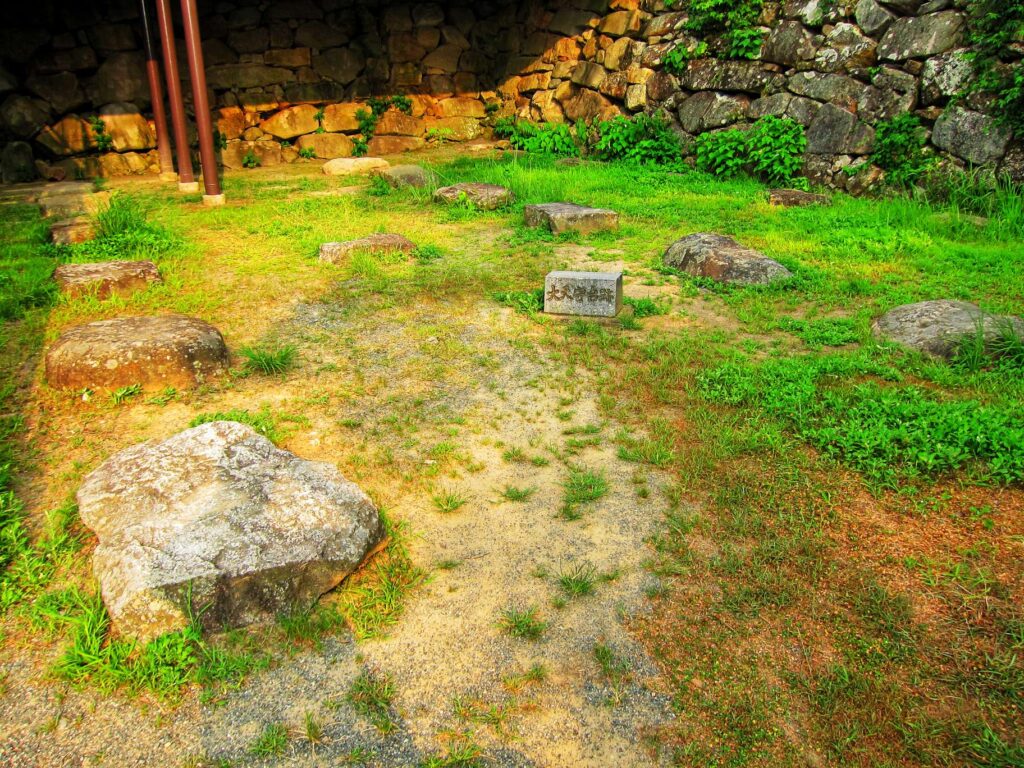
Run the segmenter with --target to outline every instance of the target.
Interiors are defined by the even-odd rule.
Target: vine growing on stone
[[[689,0],[685,3],[675,3],[684,6],[689,13],[689,18],[685,25],[688,32],[701,37],[721,36],[722,44],[719,54],[729,58],[753,59],[759,56],[763,41],[763,32],[757,25],[765,0]]]
[[[807,144],[803,126],[791,119],[772,116],[760,118],[749,130],[736,129],[705,133],[697,137],[695,145],[695,158],[698,169],[719,176],[727,177],[746,172],[770,183],[806,187],[806,179],[798,178]]]
[[[876,126],[876,139],[871,161],[886,171],[886,182],[893,186],[902,187],[912,187],[933,165],[933,158],[926,154],[927,134],[918,117],[911,114],[902,114],[890,120],[880,122]]]
[[[1024,0],[972,0],[969,7],[970,39],[975,48],[971,56],[977,72],[977,78],[972,87],[973,91],[991,94],[996,99],[992,113],[997,119],[1020,134],[1024,133],[1024,64],[1020,59],[1019,42],[1024,39]]]
[[[354,140],[354,146],[353,155],[358,156],[364,156],[368,151],[369,140],[373,137],[377,125],[382,115],[392,108],[409,115],[412,113],[412,100],[407,96],[399,94],[391,97],[371,98],[366,101],[370,109],[361,109],[356,112],[356,119],[359,125],[361,136]]]

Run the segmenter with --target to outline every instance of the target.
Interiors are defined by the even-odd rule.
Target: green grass
[[[539,640],[549,624],[540,618],[538,609],[535,605],[524,608],[510,607],[502,610],[498,625],[501,630],[514,637],[532,640]]]
[[[446,514],[452,513],[463,507],[467,503],[467,499],[459,493],[452,491],[444,491],[431,497],[435,508],[440,512]]]
[[[204,424],[217,421],[231,421],[245,424],[253,428],[256,432],[276,443],[280,437],[276,420],[267,407],[255,413],[245,409],[234,409],[227,411],[200,414],[190,421],[189,427],[195,427]]]
[[[389,675],[362,670],[354,681],[347,695],[347,699],[357,713],[367,719],[383,734],[391,733],[396,726],[391,713],[391,707],[395,694],[395,682]]]
[[[566,505],[574,505],[597,501],[606,495],[609,490],[609,483],[604,473],[583,467],[570,467],[568,475],[563,484],[563,500]]]
[[[564,595],[569,599],[573,599],[591,595],[595,590],[598,577],[596,569],[591,563],[582,561],[561,568],[556,578],[558,584]]]
[[[283,755],[287,748],[289,739],[288,731],[285,725],[281,723],[268,723],[260,735],[251,745],[249,749],[250,753],[258,757],[275,757]]]
[[[244,347],[239,350],[239,354],[245,359],[245,367],[247,371],[267,375],[281,375],[294,367],[297,363],[298,351],[294,344],[274,347]]]
[[[510,485],[505,487],[501,493],[502,497],[511,502],[524,502],[530,499],[536,493],[537,488],[533,486],[522,488]]]

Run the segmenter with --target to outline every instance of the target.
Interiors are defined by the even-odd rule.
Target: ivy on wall
[[[716,52],[720,58],[754,59],[759,56],[763,41],[763,31],[757,26],[765,0],[674,0],[668,6],[688,11],[689,17],[685,28],[691,34],[702,37],[719,36],[721,43]]]
[[[993,114],[1002,122],[1015,130],[1018,135],[1024,135],[1024,67],[1013,47],[1024,41],[1024,0],[972,0],[969,8],[970,18],[970,41],[976,47],[972,57],[978,76],[973,87],[975,92],[991,94],[995,99]],[[1016,60],[1015,64],[1008,63]]]

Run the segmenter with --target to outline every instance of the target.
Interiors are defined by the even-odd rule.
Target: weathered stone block
[[[205,628],[213,631],[274,619],[278,614],[308,609],[320,595],[336,586],[357,567],[385,534],[374,503],[331,464],[307,461],[278,448],[247,425],[222,420],[198,426],[161,441],[132,446],[111,457],[84,479],[76,497],[83,523],[98,536],[92,565],[105,604],[119,633],[145,641],[187,625],[194,610]]]
[[[960,42],[964,25],[963,15],[955,11],[947,11],[920,17],[900,18],[893,22],[879,44],[878,49],[878,57],[882,60],[904,61],[913,58],[921,58],[944,52],[953,48]]]
[[[747,285],[766,285],[775,281],[792,277],[792,273],[782,265],[756,250],[744,247],[730,237],[706,232],[689,235],[670,245],[663,256],[663,264],[695,276],[706,277],[720,282]]]
[[[322,167],[322,172],[326,175],[346,176],[367,174],[375,170],[390,167],[388,162],[378,157],[359,157],[355,158],[341,158],[328,161]]]
[[[586,233],[618,229],[620,215],[610,210],[586,207],[571,203],[552,203],[524,206],[524,218],[526,225],[531,227],[546,226],[555,234],[571,231]]]
[[[113,295],[126,296],[147,288],[152,284],[162,282],[157,266],[152,261],[112,261],[108,262],[72,263],[59,265],[54,272],[53,278],[62,292],[70,296],[77,296],[93,293],[101,300]],[[65,230],[88,223],[88,219],[80,220],[76,219],[55,224],[54,229],[63,225]],[[91,227],[88,235],[85,239],[91,238]]]
[[[769,196],[769,204],[776,206],[787,207],[800,207],[814,205],[826,205],[830,202],[828,197],[824,195],[811,193],[799,190],[789,189],[775,189],[770,191]]]
[[[514,194],[508,189],[499,185],[479,183],[462,183],[440,188],[434,192],[434,201],[451,204],[465,201],[482,210],[494,210],[509,205],[514,199]]]
[[[225,371],[230,358],[219,330],[201,320],[178,315],[120,318],[89,323],[66,330],[47,352],[45,365],[47,383],[57,389],[111,389],[138,384],[147,389],[161,389],[171,386],[181,389],[193,387],[207,377]]]
[[[351,157],[354,147],[353,141],[343,134],[333,133],[315,133],[298,137],[297,146],[300,150],[307,149],[312,149],[316,158],[328,159]]]
[[[546,276],[545,285],[544,311],[549,314],[572,315],[600,317],[615,317],[621,311],[623,278],[621,272],[608,273],[565,271],[553,271]]]
[[[365,252],[377,255],[386,255],[398,253],[411,253],[416,247],[415,243],[401,235],[393,234],[374,234],[363,238],[347,241],[325,243],[321,245],[319,252],[319,261],[337,264],[356,252]]]

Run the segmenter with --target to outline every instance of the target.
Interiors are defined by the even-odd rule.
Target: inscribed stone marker
[[[622,305],[622,272],[609,273],[564,271],[553,271],[546,276],[544,312],[554,314],[607,317],[614,317],[620,312]]]

